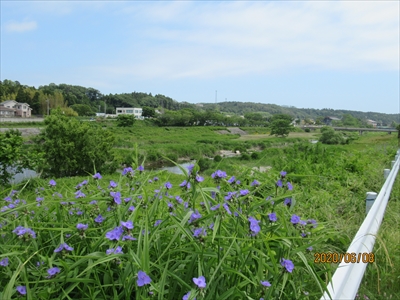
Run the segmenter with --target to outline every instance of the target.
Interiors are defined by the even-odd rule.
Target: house
[[[372,125],[375,129],[377,126],[377,122],[376,121],[367,119],[367,124],[370,125]]]
[[[117,107],[116,110],[116,114],[117,116],[121,114],[132,115],[133,115],[138,119],[144,119],[144,117],[142,115],[142,108],[123,108]]]
[[[336,117],[335,117],[328,116],[323,119],[323,123],[327,125],[332,125],[332,121],[340,121],[342,120]]]
[[[0,116],[5,117],[21,117],[25,118],[27,117],[31,117],[31,113],[32,109],[30,108],[29,104],[25,103],[20,103],[14,100],[7,100],[0,103]]]

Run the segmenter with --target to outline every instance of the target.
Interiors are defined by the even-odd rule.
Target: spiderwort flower
[[[49,185],[53,187],[57,185],[56,184],[55,180],[51,179],[49,182]]]
[[[226,210],[229,215],[233,214],[232,213],[229,208],[229,205],[226,203],[224,203],[223,206],[225,210]]]
[[[212,210],[213,211],[217,210],[220,206],[220,204],[217,204],[209,208]]]
[[[133,222],[130,220],[129,220],[126,222],[121,221],[121,225],[130,230],[134,228]]]
[[[158,226],[162,221],[163,220],[157,220],[154,225],[154,227]]]
[[[144,168],[141,164],[137,169],[138,171],[143,172],[144,170]]]
[[[195,165],[193,164],[189,164],[191,165],[187,166],[188,171],[188,175],[190,175],[193,170]]]
[[[128,168],[124,168],[122,174],[123,175],[131,174],[132,175],[134,171],[132,167],[126,167]],[[111,186],[111,181],[110,184]]]
[[[271,213],[269,214],[268,214],[270,222],[276,222],[277,220],[277,218],[276,213]]]
[[[201,176],[200,175],[196,175],[196,178],[195,178],[198,183],[205,181],[203,180],[205,179]]]
[[[166,184],[164,185],[166,189],[171,189],[172,188],[172,184],[170,182],[166,182],[168,183],[164,183]]]
[[[211,177],[216,180],[218,181],[219,179],[226,178],[227,176],[226,172],[219,170],[215,171],[214,173],[212,173]]]
[[[76,199],[81,198],[87,197],[86,196],[81,190],[77,190],[79,191],[75,192],[75,197]]]
[[[96,223],[101,223],[105,220],[104,219],[101,214],[97,216],[94,220]]]
[[[250,193],[249,190],[245,189],[246,190],[240,190],[240,196],[244,196]]]
[[[283,184],[281,180],[279,180],[276,182],[276,186],[279,187],[281,187],[282,189],[283,185]]]
[[[110,240],[119,240],[122,234],[123,234],[123,230],[122,226],[119,226],[106,233],[105,237]]]
[[[206,286],[206,281],[204,276],[200,276],[199,278],[194,278],[192,279],[195,284],[196,284],[198,288],[205,288]]]
[[[93,175],[92,178],[95,179],[99,179],[97,180],[102,179],[102,177],[100,173],[97,173]]]
[[[137,284],[139,287],[149,284],[150,284],[151,280],[152,281],[150,277],[143,271],[139,271],[138,273],[138,277]]]
[[[291,207],[292,203],[292,199],[290,198],[285,198],[284,203],[284,205],[288,205],[286,206]]]
[[[293,269],[294,269],[294,265],[292,261],[291,260],[287,260],[283,258],[281,260],[281,265],[288,271],[286,272],[292,273]]]
[[[255,180],[249,185],[254,186],[258,186],[261,184],[256,180]]]
[[[183,296],[182,300],[189,300],[190,298],[190,296],[191,292],[189,291],[188,293]],[[196,298],[195,298],[192,300],[196,300]]]
[[[281,178],[286,178],[284,177],[288,174],[287,173],[286,171],[282,171],[280,172]]]
[[[0,266],[4,266],[2,267],[8,266],[9,262],[9,261],[8,257],[3,258],[5,259],[0,260]]]
[[[248,217],[248,221],[250,222],[250,230],[252,231],[252,235],[254,236],[258,234],[260,230],[260,226],[257,224],[261,221],[259,221],[252,217]]]
[[[16,289],[21,295],[26,295],[27,291],[26,292],[26,287],[24,286],[17,286]]]
[[[52,277],[59,273],[60,273],[60,269],[58,267],[54,267],[49,269],[48,268],[47,273],[50,275],[46,278],[50,278]]]
[[[206,230],[205,229],[201,227],[202,228],[196,228],[194,231],[193,236],[195,237],[199,237],[206,236],[207,234]]]
[[[109,188],[116,188],[118,184],[113,181],[110,181]]]
[[[293,188],[292,184],[289,182],[287,182],[287,187],[290,192]]]
[[[88,228],[88,224],[86,224],[78,223],[76,227],[78,230],[82,230],[83,231],[87,229]]]
[[[71,247],[68,244],[64,243],[62,243],[59,247],[54,250],[54,252],[58,253],[59,252],[60,252],[65,249],[65,250],[69,251],[73,251],[75,249]]]
[[[106,254],[108,255],[113,254],[123,254],[122,248],[121,246],[117,246],[114,250],[114,248],[109,248],[111,249],[106,250]]]
[[[266,287],[270,287],[271,285],[269,281],[260,281],[261,285],[265,286]]]
[[[196,221],[197,220],[203,216],[197,211],[199,210],[194,211],[196,212],[192,212],[190,219],[187,221],[190,223],[192,223]]]
[[[121,193],[119,192],[110,192],[110,196],[113,197],[114,202],[118,205],[122,204],[121,203]]]
[[[227,181],[230,185],[231,184],[235,183],[235,177],[233,176]]]
[[[29,237],[36,238],[36,234],[33,230],[29,228],[25,228],[21,226],[17,226],[13,231],[13,233],[14,233],[21,237],[22,236],[27,235]]]
[[[312,219],[308,219],[310,220],[307,220],[307,224],[313,224],[313,228],[316,228],[317,227],[317,223],[316,220]]]
[[[298,224],[299,223],[301,219],[300,217],[296,215],[292,215],[291,219],[291,223],[294,225]]]

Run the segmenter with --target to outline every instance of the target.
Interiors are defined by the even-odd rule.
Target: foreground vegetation
[[[243,141],[234,135],[220,135],[214,131],[224,128],[178,128],[136,127],[133,133],[124,128],[117,139],[126,150],[132,169],[125,169],[124,175],[88,176],[55,179],[37,179],[1,191],[0,234],[0,286],[5,287],[0,297],[7,299],[25,293],[28,299],[57,299],[61,298],[100,299],[152,299],[261,299],[319,299],[336,265],[314,263],[314,252],[345,252],[350,242],[365,216],[365,192],[379,190],[383,183],[382,168],[388,168],[397,148],[395,136],[384,134],[367,134],[347,145],[332,145],[310,144],[307,138],[264,138],[259,131],[253,135],[262,137]],[[397,179],[385,218],[374,250],[376,261],[369,266],[359,292],[361,299],[400,299],[398,284],[400,259],[398,241],[400,183]],[[181,176],[144,170],[140,167],[150,156],[148,151],[164,151],[170,147],[181,156],[181,148],[188,144],[218,149],[242,147],[241,151],[258,154],[231,158],[208,160],[202,171],[198,165]],[[131,147],[139,142],[137,154]],[[267,167],[267,172],[252,168]],[[187,149],[187,158],[194,158]]]

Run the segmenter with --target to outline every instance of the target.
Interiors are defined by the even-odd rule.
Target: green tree
[[[86,175],[97,171],[101,173],[109,173],[115,171],[116,166],[113,160],[113,155],[112,151],[115,138],[111,132],[88,122],[81,122],[74,118],[70,118],[65,116],[60,109],[55,109],[50,116],[45,119],[45,127],[39,135],[35,139],[36,150],[44,153],[44,161],[41,167],[45,175],[59,177]]]
[[[322,134],[319,140],[321,143],[328,144],[344,144],[345,142],[345,140],[343,136],[340,132],[336,132],[332,127],[329,126],[325,126],[321,128],[321,132]]]
[[[270,127],[271,131],[270,135],[283,136],[287,136],[292,128],[292,127],[291,123],[293,119],[290,115],[282,114],[276,114],[278,115],[273,115],[270,122]]]
[[[131,127],[135,123],[135,119],[134,115],[129,115],[120,114],[117,118],[117,126],[120,127]]]
[[[154,118],[156,115],[155,109],[152,107],[144,106],[142,110],[142,116],[146,118]]]
[[[85,104],[75,104],[70,106],[75,112],[77,112],[79,116],[93,116],[94,114],[90,106]]]
[[[23,149],[23,139],[20,131],[16,130],[9,130],[4,133],[0,133],[0,185],[7,185],[12,178],[15,174],[21,172],[23,168],[35,168],[35,156],[27,151]]]

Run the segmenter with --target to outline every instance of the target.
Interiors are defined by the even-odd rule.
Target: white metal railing
[[[392,161],[392,168],[386,180],[355,237],[351,243],[344,257],[349,258],[351,253],[355,253],[355,259],[351,262],[346,262],[342,260],[334,274],[327,288],[329,290],[322,295],[321,300],[336,299],[354,299],[356,295],[363,276],[368,263],[363,263],[363,258],[368,255],[364,253],[373,253],[373,248],[378,231],[383,218],[389,197],[396,177],[400,167],[400,150],[398,150],[395,161]]]

